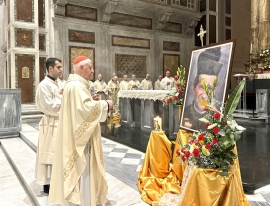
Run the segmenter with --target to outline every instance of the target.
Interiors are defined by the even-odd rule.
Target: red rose
[[[182,90],[178,90],[178,93],[181,94],[184,92]]]
[[[174,96],[174,100],[177,100],[178,98],[178,96]]]
[[[189,158],[190,154],[190,152],[188,151],[185,153],[185,157],[188,158]]]
[[[193,139],[189,141],[191,145],[192,144],[193,144],[195,140]]]
[[[208,123],[206,124],[206,128],[208,128],[208,126],[212,125]]]
[[[181,151],[183,154],[185,152],[186,148],[182,148]]]
[[[198,157],[200,154],[200,150],[196,148],[193,150],[193,153],[194,157]]]
[[[177,148],[176,153],[178,155],[180,155],[180,152]]]
[[[181,156],[183,162],[184,160],[185,162],[185,157],[183,156]]]
[[[212,131],[214,134],[218,134],[220,130],[217,126],[216,129],[215,127]]]
[[[198,141],[200,141],[204,140],[204,134],[200,134],[198,137]]]
[[[214,113],[213,117],[216,119],[219,119],[221,115],[219,114],[221,113]]]
[[[181,85],[182,84],[178,83],[177,82],[176,87],[180,87]]]
[[[209,150],[213,147],[209,144],[206,144],[205,147],[208,151]]]
[[[167,99],[168,104],[169,103],[173,100],[172,99],[171,97]]]
[[[218,139],[214,138],[212,142],[214,144],[218,144],[219,140],[218,142]]]
[[[174,80],[176,81],[180,78],[177,77],[175,77]]]

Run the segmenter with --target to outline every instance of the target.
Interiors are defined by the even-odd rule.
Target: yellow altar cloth
[[[173,155],[173,164],[170,168],[169,163],[172,156],[171,149],[171,143],[163,132],[152,131],[147,148],[144,162],[140,171],[137,183],[142,199],[150,205],[153,201],[159,201],[165,193],[181,194],[182,188],[180,187],[185,169],[185,165],[181,165],[175,155]],[[182,198],[181,206],[246,206],[250,205],[243,191],[238,159],[236,159],[228,177],[223,177],[218,174],[219,170],[209,169],[203,169],[199,168],[195,169],[189,180]],[[177,149],[181,149],[181,146],[177,143],[180,139],[183,145],[187,142],[191,133],[184,130],[179,130],[177,137],[178,139],[175,143],[175,147],[174,154]],[[236,147],[234,151],[236,155],[237,153]]]
[[[143,165],[142,166],[139,173],[137,183],[138,188],[141,193],[141,198],[150,205],[153,201],[157,201],[161,199],[162,195],[166,193],[170,193],[179,194],[181,190],[180,189],[180,182],[177,177],[175,171],[177,171],[179,166],[181,166],[177,160],[176,164],[170,167],[170,162],[172,154],[171,147],[171,142],[167,138],[164,131],[152,131],[148,144]]]

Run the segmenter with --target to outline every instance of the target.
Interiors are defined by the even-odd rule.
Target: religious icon
[[[161,130],[160,129],[160,127],[157,120],[154,120],[154,129],[157,131]]]
[[[29,68],[27,67],[23,67],[22,70],[22,78],[30,78],[29,73]]]
[[[205,122],[198,120],[206,115],[205,106],[200,103],[199,99],[208,99],[204,91],[201,87],[203,81],[214,89],[215,100],[218,104],[218,110],[226,100],[228,94],[228,90],[230,83],[231,64],[233,56],[234,50],[234,46],[235,42],[232,40],[221,43],[215,44],[211,44],[211,46],[201,47],[197,49],[192,51],[190,64],[188,77],[187,79],[186,90],[182,108],[183,108],[182,114],[180,120],[180,127],[186,130],[195,131],[199,129],[203,131],[206,130]]]
[[[156,117],[155,119],[154,117],[154,129],[155,131],[159,131],[162,130],[162,121],[160,117]]]

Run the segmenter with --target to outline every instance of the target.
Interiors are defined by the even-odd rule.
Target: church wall
[[[102,23],[70,18],[62,18],[54,17],[55,37],[55,56],[63,60],[64,78],[67,78],[71,67],[71,59],[76,55],[80,55],[80,52],[88,52],[87,49],[90,50],[94,50],[94,59],[95,79],[99,73],[103,74],[103,78],[107,83],[115,73],[121,78],[126,69],[121,67],[117,70],[116,66],[122,61],[126,61],[127,55],[133,55],[134,58],[146,58],[145,65],[141,68],[137,68],[135,72],[140,76],[139,80],[142,80],[148,72],[153,80],[156,80],[159,74],[163,74],[164,60],[163,62],[164,54],[176,62],[179,57],[179,63],[188,68],[189,55],[193,44],[193,38],[182,34],[170,33],[146,29],[142,29],[117,25],[113,25]],[[85,38],[84,33],[91,39],[91,33],[94,33],[94,42],[77,42],[69,39],[69,30],[82,31],[82,39]],[[170,51],[163,51],[163,41],[179,43],[180,47],[178,51],[174,48]],[[113,42],[113,37],[119,37],[126,38],[123,45],[115,45]],[[165,63],[166,68],[171,68],[171,64]],[[177,68],[173,67],[172,72],[174,72]],[[151,42],[148,49],[147,42]],[[69,54],[72,47],[73,54]],[[175,62],[174,66],[179,64]],[[127,61],[126,64],[131,63]],[[75,47],[78,47],[76,51]],[[129,72],[130,75],[133,72]],[[92,55],[90,51],[89,54]]]

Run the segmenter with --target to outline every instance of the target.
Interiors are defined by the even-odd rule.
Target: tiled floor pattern
[[[141,152],[126,146],[113,141],[109,140],[105,138],[102,138],[103,145],[103,149],[105,158],[104,157],[106,171],[113,176],[118,179],[125,183],[131,187],[137,190],[136,182],[138,176],[138,172],[140,169],[144,159],[144,153]],[[270,206],[270,185],[260,189],[254,194],[246,194],[251,206]],[[37,129],[38,129],[38,125],[34,123],[30,123],[28,124]]]

